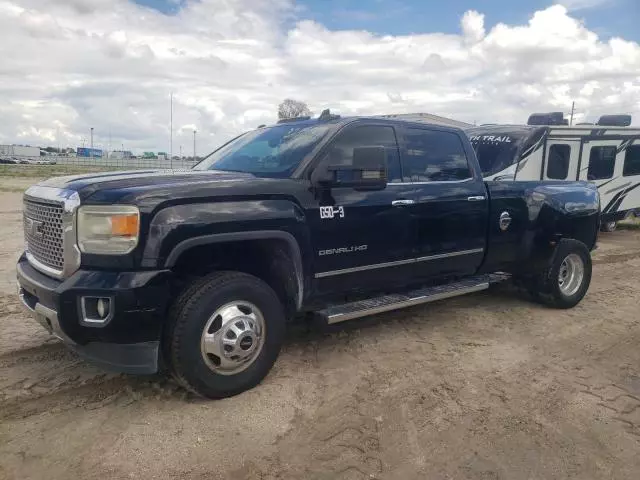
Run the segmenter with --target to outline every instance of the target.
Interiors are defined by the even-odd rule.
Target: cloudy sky
[[[593,121],[602,113],[631,113],[640,126],[640,0],[559,0],[559,4],[537,0],[455,0],[437,1],[409,0],[0,0],[0,54],[0,143],[79,146],[94,127],[94,144],[134,150],[169,150],[170,93],[174,95],[174,153],[192,151],[192,130],[198,130],[198,153],[203,153],[235,134],[275,120],[278,103],[286,97],[304,100],[315,114],[328,107],[342,115],[414,112],[429,112],[471,122],[524,122],[531,111],[568,110],[575,99],[578,121]]]

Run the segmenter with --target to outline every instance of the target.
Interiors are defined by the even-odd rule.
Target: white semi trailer
[[[15,145],[0,145],[0,156],[7,157],[14,157],[18,158],[25,157],[40,157],[40,148],[38,147],[25,146]]]

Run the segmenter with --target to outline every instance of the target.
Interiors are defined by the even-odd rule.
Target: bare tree
[[[278,108],[278,119],[295,118],[303,116],[310,116],[311,112],[306,104],[306,103],[292,99],[288,98],[281,102]]]

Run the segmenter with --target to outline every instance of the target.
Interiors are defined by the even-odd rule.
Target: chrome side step
[[[404,308],[488,289],[491,283],[495,283],[508,279],[508,274],[495,274],[474,276],[457,282],[415,290],[402,294],[394,294],[332,306],[318,312],[318,314],[325,318],[328,324],[333,324],[361,317]]]

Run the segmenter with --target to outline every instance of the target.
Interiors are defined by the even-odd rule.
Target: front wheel
[[[210,398],[220,398],[232,396],[254,387],[265,377],[275,362],[281,347],[285,331],[285,316],[281,302],[273,290],[260,279],[243,273],[233,272],[220,272],[198,280],[184,290],[172,308],[165,338],[165,349],[171,371],[178,382],[192,392]]]
[[[550,265],[540,276],[534,288],[534,296],[551,307],[563,309],[571,308],[578,304],[584,297],[589,287],[592,274],[592,263],[589,250],[581,241],[565,239],[558,244],[557,249]]]

